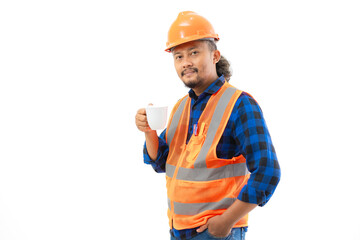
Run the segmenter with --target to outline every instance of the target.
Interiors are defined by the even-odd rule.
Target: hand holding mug
[[[135,117],[135,122],[138,129],[143,132],[148,132],[154,130],[159,130],[165,128],[167,119],[167,107],[162,107],[154,106],[150,103],[148,107],[139,109]]]

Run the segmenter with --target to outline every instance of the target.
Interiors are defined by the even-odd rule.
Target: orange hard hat
[[[166,44],[167,49],[166,47],[165,51],[170,52],[172,48],[181,44],[188,42],[205,38],[213,38],[215,41],[219,40],[218,34],[216,34],[213,27],[209,21],[203,17],[194,12],[190,11],[183,11],[185,12],[180,12],[177,18],[173,23],[170,28],[168,34],[168,40]]]

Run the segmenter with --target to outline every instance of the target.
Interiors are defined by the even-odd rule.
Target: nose
[[[189,58],[190,57],[184,56],[183,59],[182,64],[182,68],[185,69],[191,67],[193,65]]]

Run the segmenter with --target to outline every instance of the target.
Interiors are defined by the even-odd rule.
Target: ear
[[[219,50],[214,50],[213,55],[213,63],[215,64],[220,60],[221,54]]]

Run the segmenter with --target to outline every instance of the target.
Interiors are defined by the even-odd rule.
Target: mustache
[[[186,69],[181,72],[181,76],[184,76],[185,72],[189,71],[189,70],[193,71],[197,73],[198,71],[198,69],[196,68],[188,68]]]

